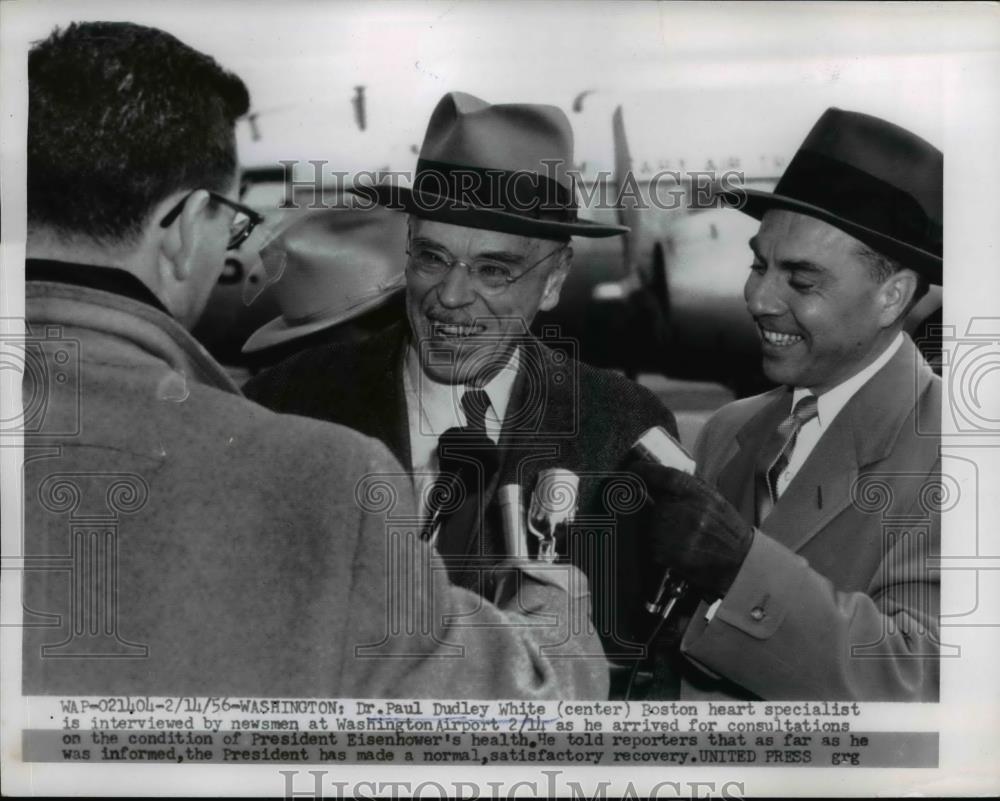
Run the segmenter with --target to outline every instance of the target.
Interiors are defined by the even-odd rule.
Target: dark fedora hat
[[[441,99],[432,114],[424,138],[411,187],[383,184],[355,187],[357,193],[396,210],[402,210],[422,218],[465,226],[549,239],[563,239],[570,236],[603,237],[623,234],[629,230],[626,226],[601,224],[578,217],[574,186],[567,171],[573,166],[573,135],[568,118],[558,107],[534,104],[491,104],[463,92],[450,92]]]
[[[875,250],[924,275],[932,284],[942,283],[943,153],[921,138],[896,125],[870,115],[830,107],[819,119],[785,170],[773,193],[744,189],[734,191],[737,207],[759,220],[771,208],[783,208],[823,220],[853,236]]]

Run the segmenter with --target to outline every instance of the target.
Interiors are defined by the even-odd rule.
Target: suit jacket
[[[567,357],[533,337],[521,344],[521,367],[513,387],[500,438],[500,467],[493,482],[485,488],[481,519],[470,531],[467,546],[468,560],[448,560],[454,581],[483,593],[476,565],[491,563],[503,549],[499,511],[492,495],[500,484],[519,483],[525,490],[525,509],[539,471],[551,467],[569,468],[581,476],[577,522],[568,548],[572,561],[588,575],[594,604],[594,618],[609,657],[619,659],[639,657],[648,621],[642,607],[643,549],[634,514],[643,497],[638,479],[623,470],[626,455],[640,433],[660,424],[676,436],[674,417],[651,392],[615,373],[594,368]],[[243,388],[247,395],[272,409],[335,421],[382,440],[408,470],[412,469],[409,447],[409,428],[403,384],[403,366],[409,328],[404,322],[362,343],[309,349],[251,379]]]
[[[591,697],[607,693],[607,665],[596,660],[556,659],[543,645],[580,658],[600,645],[572,616],[589,605],[586,582],[570,568],[560,576],[521,571],[520,595],[504,585],[503,610],[448,582],[446,569],[426,545],[406,552],[415,516],[410,486],[385,446],[357,432],[327,423],[273,413],[244,398],[216,362],[170,316],[145,303],[100,289],[46,280],[28,280],[27,301],[32,365],[25,382],[42,376],[47,384],[26,384],[25,399],[42,399],[25,439],[25,614],[23,684],[25,694],[243,695],[277,697]],[[455,625],[455,617],[474,608],[476,626]],[[370,474],[379,480],[362,493],[357,480]],[[405,596],[391,576],[404,577]]]
[[[927,563],[939,554],[940,522],[934,499],[940,486],[940,436],[920,432],[940,432],[941,384],[908,338],[894,356],[845,404],[758,530],[747,559],[711,622],[705,622],[703,604],[682,639],[682,653],[702,669],[686,670],[681,695],[694,698],[757,697],[768,699],[850,699],[876,701],[935,700],[938,694],[938,626],[939,580]],[[752,522],[754,517],[754,466],[765,441],[791,410],[791,390],[782,388],[725,406],[706,424],[695,451],[701,473]]]

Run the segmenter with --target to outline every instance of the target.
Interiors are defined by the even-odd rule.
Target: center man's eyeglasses
[[[495,295],[503,293],[512,285],[524,277],[547,259],[564,249],[567,245],[561,245],[543,256],[519,273],[515,275],[508,265],[493,259],[479,259],[470,263],[455,259],[440,251],[425,245],[410,245],[406,251],[411,269],[423,278],[440,280],[454,268],[460,265],[464,266],[482,294]]]
[[[264,216],[244,205],[215,192],[208,191],[210,198],[214,201],[232,209],[236,212],[230,225],[230,236],[227,246],[227,250],[234,250],[247,240],[256,226],[263,222]],[[164,216],[160,223],[161,228],[167,228],[177,219],[193,192],[186,196]]]

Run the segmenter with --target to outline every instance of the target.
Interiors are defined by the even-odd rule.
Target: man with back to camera
[[[637,492],[634,475],[622,472],[622,462],[638,435],[656,425],[677,435],[673,416],[648,390],[615,374],[576,362],[527,332],[538,311],[554,308],[572,264],[571,236],[617,236],[628,229],[581,220],[567,170],[573,165],[572,131],[566,115],[554,106],[518,103],[491,104],[465,93],[452,92],[441,98],[428,123],[411,190],[389,184],[365,188],[362,196],[409,214],[406,260],[407,322],[361,345],[312,348],[253,378],[244,388],[248,395],[271,408],[339,422],[382,440],[414,476],[425,519],[442,521],[434,540],[457,582],[481,592],[489,591],[481,571],[507,549],[501,487],[517,484],[526,511],[543,471],[562,468],[579,475],[577,516],[610,533],[557,544],[560,559],[567,556],[590,577],[597,626],[612,660],[640,655],[646,616],[638,575],[647,561],[619,496]],[[441,476],[457,473],[472,464],[465,502],[443,516],[434,514]]]
[[[637,467],[656,501],[648,511],[656,561],[686,579],[700,602],[684,632],[677,661],[681,696],[690,698],[847,699],[878,701],[929,701],[938,699],[939,579],[928,562],[939,553],[940,436],[941,403],[941,384],[901,328],[905,316],[931,283],[941,283],[943,158],[941,152],[916,135],[876,117],[830,108],[815,125],[772,194],[747,190],[742,210],[762,221],[750,244],[754,256],[744,293],[760,332],[765,374],[782,387],[726,406],[706,424],[695,450],[702,482],[676,471],[644,465]]]
[[[412,561],[389,549],[391,514],[412,531],[412,491],[386,448],[362,435],[327,423],[274,414],[248,401],[186,330],[198,319],[230,249],[250,247],[259,216],[233,199],[237,170],[234,124],[250,105],[243,81],[163,31],[127,23],[84,22],[53,33],[29,54],[27,316],[50,383],[33,387],[38,372],[25,370],[25,399],[47,390],[40,430],[25,432],[24,694],[262,695],[276,697],[592,697],[607,694],[607,666],[596,660],[558,659],[541,652],[543,643],[558,643],[563,655],[578,656],[600,646],[570,618],[590,608],[583,576],[500,564],[497,596],[509,612],[480,600],[479,629],[445,621],[451,611],[469,606],[470,593],[450,585],[432,549],[420,545]],[[403,615],[414,628],[390,637],[394,614]],[[390,560],[409,595],[387,581]]]

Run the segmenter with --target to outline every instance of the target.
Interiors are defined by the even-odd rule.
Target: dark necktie
[[[799,432],[804,424],[817,416],[817,397],[809,394],[798,401],[789,417],[782,422],[771,436],[762,452],[755,475],[756,521],[759,526],[771,511],[778,500],[777,485],[778,478],[786,469]]]
[[[465,429],[472,433],[486,435],[485,416],[491,404],[488,394],[483,389],[466,390],[461,399],[461,405],[466,417],[466,424]]]
[[[460,401],[466,417],[466,426],[449,428],[439,437],[438,450],[439,475],[428,499],[429,525],[440,524],[436,547],[441,555],[458,555],[466,553],[470,537],[481,516],[481,500],[480,489],[486,486],[496,471],[498,463],[497,448],[486,434],[485,415],[490,406],[489,396],[482,390],[467,390]],[[455,488],[459,490],[461,499],[454,499]]]

